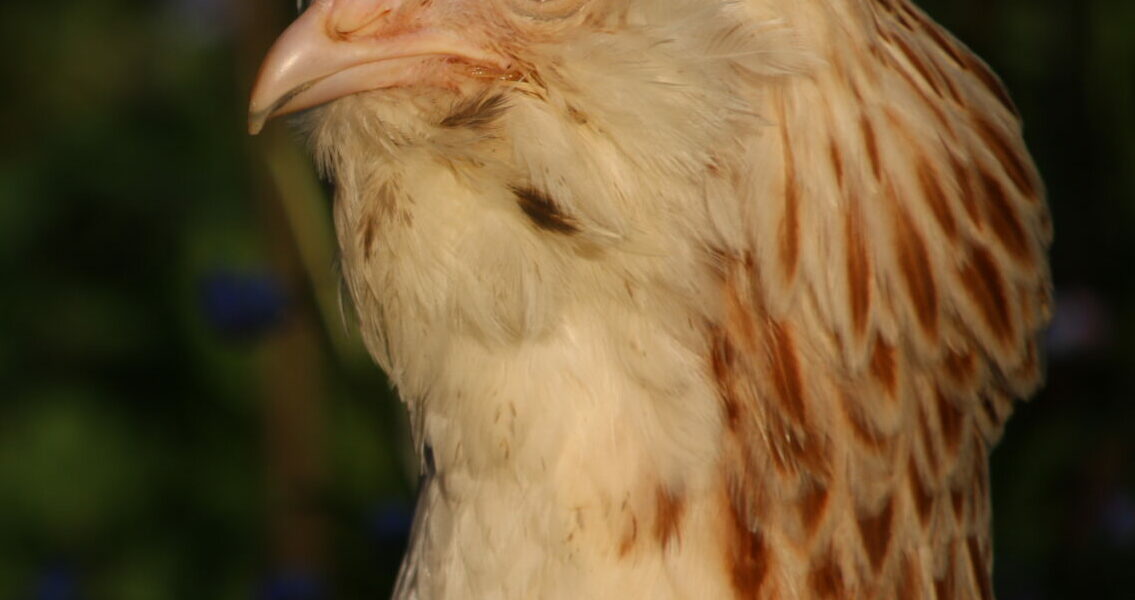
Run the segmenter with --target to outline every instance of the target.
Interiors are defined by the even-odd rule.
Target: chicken
[[[315,0],[269,51],[251,98],[250,127],[254,133],[272,116],[296,112],[319,165],[336,183],[335,217],[345,278],[369,350],[407,404],[424,477],[412,537],[394,595],[398,598],[559,598],[962,599],[992,597],[988,456],[1015,401],[1033,394],[1042,379],[1037,337],[1049,319],[1051,294],[1046,252],[1052,235],[1041,183],[1022,141],[1017,114],[1000,82],[981,61],[907,0]]]

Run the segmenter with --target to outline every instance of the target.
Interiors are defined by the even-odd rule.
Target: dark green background
[[[259,139],[245,136],[244,109],[252,75],[266,47],[295,12],[286,0],[94,0],[70,2],[7,2],[0,20],[0,133],[0,454],[0,599],[373,598],[386,595],[401,549],[415,476],[400,408],[340,317],[325,195],[287,129],[276,123]],[[1135,0],[939,0],[922,4],[1002,73],[1025,118],[1027,138],[1047,182],[1058,237],[1052,253],[1060,311],[1049,343],[1050,383],[1040,397],[1020,407],[994,457],[997,586],[1001,599],[1130,598],[1135,594],[1135,107]]]

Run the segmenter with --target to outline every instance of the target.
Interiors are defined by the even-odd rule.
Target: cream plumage
[[[399,598],[990,598],[988,456],[1015,399],[1031,394],[1041,378],[1035,338],[1048,319],[1050,292],[1045,252],[1051,233],[1039,181],[1021,139],[1016,114],[999,82],[978,59],[905,0],[317,0],[271,50],[252,99],[253,130],[272,115],[318,106],[301,118],[318,161],[337,184],[335,212],[345,276],[369,349],[398,388],[410,411],[425,477],[412,540],[395,595]]]

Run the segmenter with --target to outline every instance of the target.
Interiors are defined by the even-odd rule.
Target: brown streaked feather
[[[728,559],[733,587],[739,598],[756,598],[765,584],[769,570],[769,548],[761,532],[749,525],[741,507],[731,504],[729,514],[731,518],[730,549]]]
[[[924,240],[905,208],[900,206],[895,208],[896,214],[893,224],[896,244],[895,251],[898,257],[899,273],[914,312],[926,336],[933,341],[937,338],[940,300],[928,249]]]
[[[459,104],[440,122],[440,126],[447,128],[460,128],[464,127],[476,129],[484,128],[498,120],[507,111],[507,103],[503,94],[492,94],[473,97]]]
[[[809,556],[806,597],[964,600],[991,597],[987,456],[1015,399],[1031,393],[1040,382],[1034,341],[1048,319],[1049,274],[1043,256],[1050,227],[1038,177],[1021,139],[1012,105],[996,77],[962,45],[905,0],[873,0],[858,13],[866,40],[833,39],[833,48],[858,45],[854,57],[841,54],[811,78],[814,87],[793,87],[791,103],[778,94],[768,104],[779,130],[782,169],[768,187],[777,221],[750,228],[778,234],[775,243],[717,250],[712,261],[721,276],[722,318],[710,324],[707,369],[717,383],[725,429],[722,464],[728,513],[726,567],[739,598],[797,597],[785,591],[787,562]],[[786,292],[782,273],[800,289]],[[834,130],[841,110],[845,129]],[[820,162],[812,172],[804,157]]]
[[[779,232],[780,237],[781,267],[786,281],[791,281],[795,275],[799,257],[800,245],[799,199],[800,189],[790,139],[786,132],[782,136],[785,163],[783,188],[784,216]]]
[[[865,511],[858,513],[857,522],[859,532],[871,565],[876,572],[880,571],[890,546],[893,533],[894,503],[893,498],[888,497],[881,508],[875,512]]]
[[[843,577],[838,564],[832,555],[829,548],[820,558],[814,560],[812,568],[809,574],[809,589],[816,600],[841,600],[846,597],[846,590],[844,584]]]
[[[680,528],[685,506],[684,498],[661,486],[656,493],[656,510],[654,534],[660,545],[664,548],[673,541],[680,542]]]
[[[573,234],[579,232],[579,227],[574,219],[563,213],[554,200],[544,193],[533,188],[523,187],[517,187],[512,189],[516,197],[518,206],[534,225],[540,229],[561,234]]]
[[[864,238],[866,231],[860,206],[857,198],[850,198],[846,212],[845,226],[847,283],[848,287],[848,302],[855,335],[861,337],[865,334],[872,298],[872,270],[868,251],[867,242]]]

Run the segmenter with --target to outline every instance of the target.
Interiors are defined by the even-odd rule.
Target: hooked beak
[[[276,40],[265,58],[252,91],[249,112],[249,133],[256,135],[268,119],[310,108],[350,94],[422,82],[423,59],[441,57],[464,63],[486,66],[497,72],[504,72],[499,57],[482,50],[437,26],[418,14],[413,27],[406,28],[402,19],[385,23],[385,19],[399,11],[402,0],[370,0],[374,5],[370,10],[379,15],[364,23],[365,33],[343,32],[341,25],[334,22],[334,7],[339,0],[317,0]]]

